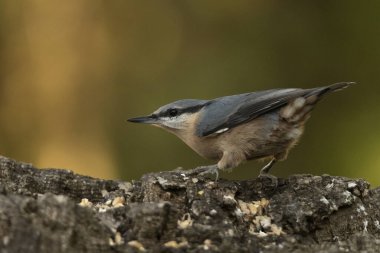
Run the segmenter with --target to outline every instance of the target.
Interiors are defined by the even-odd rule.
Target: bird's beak
[[[154,124],[157,124],[158,122],[158,121],[157,117],[153,117],[151,114],[150,116],[146,116],[133,118],[128,119],[127,121],[135,123]]]

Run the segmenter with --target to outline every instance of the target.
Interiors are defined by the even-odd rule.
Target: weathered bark
[[[218,183],[206,178],[187,175],[176,172],[163,172],[144,175],[141,179],[132,183],[97,179],[79,175],[67,170],[49,169],[39,170],[28,164],[20,163],[0,156],[0,252],[137,252],[141,251],[156,252],[348,252],[380,252],[380,188],[369,189],[369,184],[363,180],[329,176],[295,175],[286,179],[265,177],[244,181],[231,181],[220,179]]]

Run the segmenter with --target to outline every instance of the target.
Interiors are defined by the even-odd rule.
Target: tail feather
[[[283,108],[281,116],[282,118],[291,123],[304,122],[308,119],[312,110],[316,103],[322,99],[324,95],[336,91],[341,90],[355,83],[353,82],[343,82],[339,83],[336,83],[328,86],[309,89],[305,90],[305,94],[303,96],[304,100],[299,100],[299,97],[292,101],[286,106]]]
[[[333,91],[338,91],[348,87],[349,86],[355,84],[355,82],[339,82],[341,83],[337,83],[330,85],[324,88],[327,88],[327,90],[332,92]]]
[[[310,93],[309,93],[305,96],[310,97],[314,95],[315,95],[319,98],[326,94],[344,89],[353,84],[355,84],[355,82],[339,82],[341,83],[336,83],[328,86],[311,89],[310,88]]]

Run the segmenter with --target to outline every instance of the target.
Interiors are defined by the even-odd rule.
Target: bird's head
[[[207,100],[184,99],[163,106],[159,108],[151,114],[147,116],[139,117],[128,119],[128,121],[136,123],[140,123],[149,124],[163,128],[171,132],[178,133],[186,130],[190,128],[194,124],[195,124],[194,120],[199,112],[208,102]]]

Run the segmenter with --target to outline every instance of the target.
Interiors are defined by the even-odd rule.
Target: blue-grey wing
[[[290,101],[298,97],[303,96],[314,89],[305,90],[303,89],[277,89],[273,90],[269,90],[230,96],[218,98],[210,101],[210,103],[204,108],[198,123],[196,134],[201,137],[207,136],[216,133],[221,133],[240,124],[251,120],[285,105]]]

